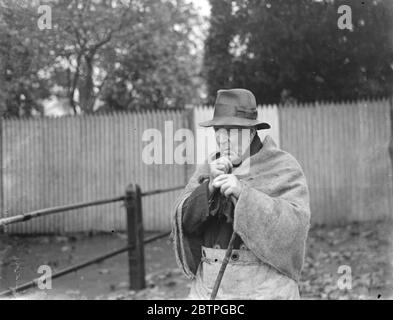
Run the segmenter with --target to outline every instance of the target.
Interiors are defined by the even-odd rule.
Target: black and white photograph
[[[138,300],[144,316],[188,317],[192,315],[231,315],[240,318],[250,313],[245,300],[393,300],[393,0],[0,0],[0,300],[129,300]]]

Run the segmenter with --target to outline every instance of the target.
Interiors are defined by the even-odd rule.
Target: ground
[[[356,223],[341,227],[314,227],[310,230],[304,267],[300,284],[300,291],[302,299],[393,299],[392,269],[393,265],[391,250],[393,223],[377,222]],[[167,238],[146,245],[145,250],[147,289],[138,292],[128,291],[128,278],[127,253],[122,254],[97,264],[57,279],[53,279],[51,290],[30,289],[13,297],[23,299],[178,299],[185,298],[189,290],[189,282],[181,273],[176,264],[171,243]],[[39,265],[49,265],[55,271],[121,247],[126,244],[125,234],[114,234],[59,236],[24,237],[0,235],[0,292],[40,276],[37,272]],[[336,283],[351,284],[352,289],[340,289]],[[349,266],[352,278],[351,283],[345,282],[347,279]]]

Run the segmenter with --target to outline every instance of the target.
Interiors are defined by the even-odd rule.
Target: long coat
[[[305,253],[305,244],[310,223],[309,192],[304,174],[299,164],[293,156],[278,148],[270,136],[266,136],[261,150],[252,156],[232,172],[236,175],[243,185],[234,213],[233,228],[246,246],[258,260],[263,268],[256,274],[270,270],[274,270],[273,275],[288,280],[288,284],[299,281]],[[209,174],[208,160],[203,165],[199,166],[175,204],[172,225],[172,235],[177,263],[187,277],[193,280],[193,288],[199,283],[204,283],[200,273],[203,265],[206,261],[202,256],[202,250],[203,240],[201,236],[185,234],[182,225],[182,204],[199,185],[198,177]],[[273,291],[266,291],[265,298],[274,298]],[[267,281],[269,277],[261,277],[257,282]],[[263,287],[263,284],[254,282],[257,287]],[[233,276],[243,273],[235,270]],[[261,299],[261,295],[255,294],[254,298]],[[228,277],[225,273],[224,278],[231,278],[231,273]],[[209,289],[201,296],[209,294]],[[274,289],[274,281],[270,288]],[[235,283],[236,279],[231,280]],[[249,296],[245,298],[253,298]]]

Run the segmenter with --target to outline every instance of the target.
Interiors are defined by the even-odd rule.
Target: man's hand
[[[217,177],[224,174],[228,173],[232,168],[233,166],[230,160],[226,157],[221,157],[211,162],[209,167],[210,169],[210,175],[209,192],[213,192],[214,189],[213,184],[213,180]]]
[[[242,190],[242,185],[236,176],[232,174],[221,174],[214,179],[213,183],[212,183],[214,188],[219,188],[221,193],[227,197],[232,196],[233,196],[237,199],[238,199]]]

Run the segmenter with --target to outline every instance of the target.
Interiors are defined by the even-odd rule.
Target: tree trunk
[[[391,164],[392,172],[391,170],[392,176],[392,184],[393,182],[393,96],[391,96],[389,101],[390,103],[390,135],[389,152]]]
[[[93,110],[95,102],[94,88],[93,77],[93,57],[89,56],[85,56],[83,60],[82,67],[81,77],[79,83],[79,100],[81,109],[85,113],[91,113],[95,110]]]

